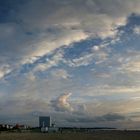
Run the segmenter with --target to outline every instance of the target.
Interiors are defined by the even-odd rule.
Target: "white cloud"
[[[6,75],[10,73],[12,71],[9,65],[2,65],[0,68],[0,79],[4,78],[5,76]]]
[[[45,71],[51,68],[52,67],[57,66],[59,62],[63,59],[63,52],[59,51],[56,53],[55,53],[51,59],[47,59],[46,63],[40,63],[35,66],[33,70],[33,72],[44,71]]]
[[[135,72],[139,73],[140,71],[140,61],[134,61],[136,62],[131,62],[125,65],[124,68],[127,72],[133,72],[131,73]]]
[[[104,90],[106,90],[111,93],[136,93],[140,92],[140,88],[136,86],[129,87],[121,86],[119,87],[114,87],[104,88]]]
[[[65,63],[72,67],[86,66],[92,63],[98,64],[104,62],[107,58],[108,54],[104,51],[100,50],[99,49],[97,53],[96,51],[94,52],[90,52],[92,53],[85,54],[82,56],[81,57],[70,60],[63,61],[65,62]]]
[[[28,72],[30,73],[25,74],[26,78],[32,81],[35,81],[36,79],[36,77],[34,73],[32,72]]]
[[[140,61],[139,60],[135,60],[135,58],[133,61],[132,57],[128,59],[127,60],[123,65],[123,62],[121,68],[120,66],[120,71],[124,72],[122,73],[136,74],[140,72]]]
[[[111,74],[107,73],[100,73],[96,72],[98,73],[94,72],[93,74],[97,77],[102,78],[110,78],[111,76]]]
[[[57,34],[59,35],[50,35],[48,32],[48,36],[44,37],[36,42],[35,40],[35,44],[33,44],[31,45],[35,47],[34,48],[30,46],[31,50],[29,50],[24,57],[24,59],[22,61],[23,64],[28,63],[33,63],[39,58],[43,56],[53,52],[53,51],[57,49],[65,46],[66,45],[70,45],[71,43],[80,41],[84,39],[88,38],[88,34],[87,36],[83,31],[73,31],[65,29],[63,30],[62,28],[62,32],[60,29],[60,33]]]
[[[133,30],[134,33],[140,35],[140,26],[136,26]]]
[[[69,75],[68,72],[66,70],[62,69],[58,69],[51,71],[51,75],[56,78],[58,78],[67,79],[71,77],[70,73]]]
[[[72,61],[70,60],[69,60],[66,62],[69,66],[73,67],[86,66],[90,64],[93,60],[94,57],[93,54],[89,54],[82,56],[83,57],[73,59]],[[68,62],[69,63],[67,63],[67,62]]]
[[[99,46],[95,45],[94,47],[93,45],[93,50],[96,51],[97,51],[101,48]]]
[[[61,112],[67,111],[71,111],[69,112],[73,111],[73,109],[69,102],[67,101],[68,99],[71,95],[71,93],[66,93],[62,95],[61,95],[57,98],[55,99],[57,100],[53,100],[51,101],[52,105],[52,108],[53,106],[55,110],[58,111],[63,111]]]

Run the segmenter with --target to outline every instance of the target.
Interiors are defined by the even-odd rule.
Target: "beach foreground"
[[[5,133],[4,132],[0,134],[0,140],[139,140],[140,138],[140,131],[94,131],[96,132],[84,133],[78,133],[74,132],[60,133],[13,133],[9,132]]]

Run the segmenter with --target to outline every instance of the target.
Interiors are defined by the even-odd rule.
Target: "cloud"
[[[133,30],[134,33],[138,35],[140,35],[140,26],[136,26]]]
[[[69,102],[67,101],[68,99],[71,95],[71,93],[66,93],[59,96],[59,97],[54,100],[51,101],[51,104],[53,108],[57,111],[62,111],[63,112],[68,111],[69,112],[73,111],[73,109]]]
[[[122,66],[122,69],[127,72],[130,73],[139,73],[140,71],[140,61],[131,61],[127,63]]]
[[[34,73],[40,71],[42,72],[47,70],[53,67],[58,65],[61,60],[63,60],[63,52],[61,51],[57,51],[57,52],[53,54],[53,55],[49,60],[47,57],[44,63],[36,63],[35,68],[34,66],[33,71]]]
[[[77,58],[76,58],[71,61],[71,60],[66,61],[67,64],[72,67],[86,66],[90,64],[91,64],[92,60],[93,62],[94,55],[92,54],[88,54],[81,57]]]
[[[100,47],[96,45],[94,46],[93,47],[93,51],[99,51]]]
[[[86,116],[80,117],[82,116],[78,117],[69,118],[66,120],[70,122],[74,122],[79,123],[77,122],[84,123],[93,123],[97,122],[95,123],[100,122],[104,122],[119,121],[124,121],[126,119],[125,116],[123,116],[119,114],[115,114],[109,113],[111,114],[106,114],[102,116],[90,117]]]
[[[4,77],[12,71],[9,65],[2,65],[0,68],[0,79],[4,78]]]
[[[116,85],[116,82],[115,84],[111,83],[110,82],[112,81],[109,81],[109,85],[107,85],[107,83],[103,85],[103,84],[95,86],[91,86],[83,87],[82,89],[85,93],[87,90],[87,95],[93,96],[94,97],[96,95],[115,95],[120,93],[121,94],[126,94],[139,93],[140,91],[139,85],[131,86],[125,85],[127,86],[121,85]],[[106,82],[106,79],[105,80]]]
[[[66,70],[62,69],[55,69],[57,70],[52,70],[51,73],[52,76],[56,78],[58,78],[67,79],[71,77],[70,73],[69,75],[68,72]]]
[[[17,65],[21,65],[31,63],[35,63],[39,59],[45,55],[51,53],[57,49],[73,43],[78,42],[82,40],[86,40],[88,38],[93,38],[98,36],[99,38],[114,37],[116,34],[116,30],[113,30],[115,26],[125,25],[127,16],[134,12],[139,12],[139,1],[131,2],[133,1],[125,1],[121,2],[118,0],[114,2],[109,0],[106,0],[106,2],[93,0],[83,1],[84,0],[79,0],[76,2],[73,0],[71,2],[67,1],[59,2],[55,0],[50,1],[46,0],[42,0],[38,1],[36,0],[32,0],[29,2],[26,1],[21,5],[18,3],[13,6],[12,4],[12,10],[14,11],[18,10],[18,12],[14,12],[10,15],[9,11],[6,19],[10,19],[5,23],[0,24],[0,29],[3,32],[2,37],[2,46],[6,46],[5,49],[1,49],[1,54],[6,54],[1,56],[1,60],[4,59],[3,63],[7,63],[13,61],[9,59],[7,61],[7,57],[13,58]],[[73,61],[77,62],[70,62],[70,65],[82,65],[87,65],[91,60],[93,56],[89,55],[85,62],[82,61],[82,57]],[[44,69],[48,66],[38,66],[38,69]],[[100,56],[104,56],[103,52]],[[8,0],[8,4],[11,4]],[[12,23],[9,21],[12,20]]]
[[[81,0],[77,1],[79,2],[71,1],[69,5],[67,0],[65,4],[54,0],[52,1],[42,1],[44,0],[39,1],[35,0],[35,1],[32,0],[29,2],[26,1],[23,5],[17,4],[18,12],[14,16],[10,15],[6,18],[12,19],[13,17],[15,22],[6,23],[1,25],[1,29],[3,29],[3,25],[7,30],[4,30],[6,38],[2,40],[4,40],[3,44],[7,46],[12,46],[13,50],[8,47],[10,50],[9,52],[13,53],[16,51],[19,58],[17,59],[22,59],[20,63],[28,63],[29,61],[42,56],[51,52],[58,48],[62,47],[62,46],[71,44],[71,43],[80,41],[89,37],[93,35],[94,36],[99,35],[97,36],[102,36],[106,37],[110,34],[114,34],[114,30],[112,30],[113,23],[119,24],[120,20],[120,17],[117,18],[117,20],[111,17],[106,14],[102,14],[100,11],[100,5],[97,1],[84,2]],[[94,4],[90,5],[90,9],[99,9],[92,12],[89,9],[89,2]],[[6,43],[5,40],[10,40]],[[106,7],[105,11],[109,8]],[[15,37],[18,40],[14,40]],[[19,51],[19,45],[21,46]],[[107,3],[110,4],[108,0]],[[12,34],[12,37],[9,35]]]
[[[78,57],[80,58],[76,58],[71,60],[65,60],[64,62],[70,66],[71,67],[87,66],[90,64],[95,63],[96,64],[104,62],[107,58],[108,57],[108,53],[104,51],[100,50],[97,51],[97,49],[92,52],[88,52],[90,53],[84,54],[85,55]]]
[[[100,117],[95,118],[98,120],[99,118],[99,121],[113,121],[124,120],[126,118],[124,116],[117,114],[106,114]]]
[[[46,112],[48,109],[48,103],[44,100],[36,98],[33,96],[27,95],[29,96],[23,96],[19,95],[21,96],[15,96],[17,97],[13,96],[9,98],[11,99],[7,99],[4,95],[3,97],[3,101],[2,99],[0,105],[2,109],[1,112],[1,113],[6,115],[8,116],[21,115],[25,115],[27,113],[34,112],[32,111],[37,111]],[[7,103],[8,101],[8,105]]]
[[[86,33],[95,36],[105,37],[114,35],[114,31],[112,30],[114,26],[121,25],[125,23],[125,18],[131,13],[136,11],[136,6],[138,11],[139,10],[137,5],[139,5],[139,2],[131,2],[130,0],[126,2],[126,1],[121,2],[118,0],[114,2],[107,0],[105,2],[93,0],[83,1],[84,0],[79,0],[76,2],[73,0],[71,2],[67,1],[65,3],[59,2],[55,0],[51,1],[44,1],[40,0],[42,1],[31,1],[28,3],[22,6],[18,16],[19,16],[20,20],[21,18],[25,24],[29,30],[33,30],[37,28],[41,28],[43,30],[47,28],[51,25],[56,25],[63,26],[63,28],[76,29],[77,31],[81,30]],[[110,7],[115,7],[109,11]],[[50,8],[46,8],[46,4],[48,7]],[[40,7],[42,7],[41,11]],[[22,9],[26,9],[26,11],[24,10]],[[76,10],[79,9],[78,11]]]
[[[52,53],[57,49],[64,47],[66,45],[70,45],[71,43],[80,41],[87,38],[88,36],[83,33],[84,32],[78,31],[79,32],[71,31],[67,31],[69,32],[64,32],[64,35],[61,35],[61,32],[60,35],[56,35],[52,36],[52,38],[48,37],[50,36],[44,37],[43,37],[33,44],[31,45],[33,46],[29,46],[29,50],[25,55],[23,58],[22,63],[25,64],[31,62],[29,63],[33,63],[39,59],[39,58],[51,53]],[[34,49],[31,47],[34,46]],[[47,34],[47,33],[48,32],[44,33]],[[50,34],[49,32],[48,34]]]
[[[35,38],[30,37],[31,40],[28,40],[26,35],[24,36],[28,42],[28,47],[34,45],[34,50],[29,55],[34,56],[42,55],[43,52],[46,53],[50,50],[50,51],[54,48],[58,46],[59,47],[63,45],[67,45],[73,42],[80,41],[81,39],[85,39],[91,34],[101,36],[109,36],[110,34],[114,34],[115,30],[112,30],[115,25],[124,25],[126,20],[127,16],[134,12],[139,12],[139,1],[132,1],[130,0],[121,2],[117,0],[115,2],[108,0],[104,2],[100,0],[99,1],[95,0],[89,0],[87,1],[79,0],[76,2],[73,0],[70,2],[66,0],[65,4],[54,0],[51,1],[45,0],[36,1],[38,0],[32,0],[29,2],[25,2],[21,6],[20,4],[16,5],[18,10],[18,12],[14,15],[8,15],[8,19],[14,18],[16,23],[13,22],[10,26],[15,27],[14,29],[17,37],[23,30],[25,34],[26,33],[31,33]],[[54,47],[48,47],[56,44],[60,44]],[[8,31],[12,29],[8,29],[8,27],[6,27]],[[110,8],[113,7],[113,11],[112,8]]]
[[[94,70],[92,70],[94,75],[99,78],[110,78],[111,76],[111,74],[107,73],[103,72],[105,73],[99,72],[94,72]]]

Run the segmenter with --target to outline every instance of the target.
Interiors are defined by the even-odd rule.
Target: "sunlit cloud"
[[[55,99],[57,100],[53,100],[51,101],[52,105],[52,108],[53,106],[55,110],[58,111],[63,111],[61,112],[65,111],[63,112],[68,111],[73,111],[73,109],[69,102],[67,101],[68,99],[71,95],[71,93],[66,93],[62,95],[61,95],[57,98]]]

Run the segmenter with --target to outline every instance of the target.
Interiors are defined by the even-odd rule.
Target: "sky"
[[[0,0],[0,123],[15,123],[26,124],[34,126],[38,126],[38,117],[50,115],[57,126],[101,127],[112,127],[125,129],[140,129],[140,7],[140,0]]]

